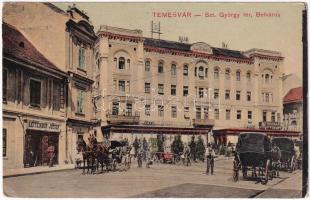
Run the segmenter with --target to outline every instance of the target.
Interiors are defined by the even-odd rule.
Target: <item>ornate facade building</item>
[[[265,122],[282,122],[282,93],[283,59],[280,52],[257,49],[252,49],[244,52],[222,48],[213,47],[203,42],[190,44],[144,37],[141,30],[131,30],[107,26],[101,26],[97,34],[98,38],[95,48],[96,62],[96,68],[95,89],[97,93],[96,110],[96,117],[101,119],[101,128],[104,134],[108,134],[112,137],[134,139],[134,133],[140,133],[140,137],[154,137],[158,134],[168,134],[172,135],[181,134],[184,142],[193,134],[201,134],[206,135],[213,126],[214,133],[230,128],[261,129]],[[216,139],[234,141],[235,137],[229,138],[225,135]],[[209,137],[204,137],[206,141]]]
[[[35,56],[37,50],[47,62],[40,64],[47,69],[41,69],[40,73],[49,74],[44,76],[35,71],[34,76],[38,76],[43,78],[28,79],[24,78],[24,84],[19,85],[18,79],[14,79],[8,78],[8,93],[10,97],[8,104],[3,107],[5,112],[6,106],[13,105],[20,112],[26,112],[27,120],[29,117],[27,128],[36,131],[40,131],[34,139],[35,143],[31,144],[28,149],[27,136],[28,132],[24,132],[22,128],[18,129],[13,128],[16,124],[20,125],[15,127],[24,127],[25,122],[16,117],[5,123],[8,127],[5,131],[7,138],[6,148],[8,151],[7,157],[8,163],[3,163],[10,168],[15,168],[23,165],[28,166],[27,159],[18,154],[16,146],[19,148],[18,152],[27,152],[24,154],[31,154],[31,148],[38,152],[39,161],[34,165],[43,165],[47,164],[41,161],[46,152],[41,147],[50,138],[57,138],[57,142],[55,142],[56,149],[59,154],[55,161],[60,164],[73,163],[76,155],[76,142],[79,136],[87,140],[89,134],[93,133],[94,119],[92,101],[93,67],[94,63],[93,49],[95,41],[97,38],[87,15],[83,12],[74,6],[68,8],[66,12],[49,3],[5,3],[3,10],[3,21],[14,26],[16,31],[22,32],[23,38],[31,43],[34,50],[23,54],[19,54],[19,59],[36,57]],[[7,65],[7,71],[4,67],[3,73],[13,77],[24,76],[28,75],[33,76],[23,71],[24,75],[11,65]],[[50,73],[50,64],[64,73],[65,73],[65,81],[63,81],[61,86],[54,84],[54,79],[60,79],[56,72]],[[34,94],[33,98],[37,105],[36,107],[30,106],[29,87],[33,87],[42,90]],[[24,92],[26,104],[25,106],[19,105],[19,101],[10,96],[11,95],[17,95],[19,90]],[[54,109],[55,99],[60,98],[60,93],[62,97],[60,111]],[[46,120],[52,118],[59,128],[51,130],[47,127],[54,127],[54,124]],[[8,41],[15,41],[9,33],[6,37]],[[30,113],[36,113],[38,117],[29,119]],[[45,135],[53,135],[56,137],[48,137],[46,141]],[[49,134],[50,130],[55,134]],[[9,118],[5,116],[4,121]],[[13,166],[10,160],[15,163]],[[12,138],[14,134],[17,138]]]

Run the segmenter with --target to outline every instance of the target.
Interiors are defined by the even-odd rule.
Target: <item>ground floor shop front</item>
[[[53,164],[61,164],[65,163],[65,156],[64,151],[66,143],[64,139],[65,137],[65,120],[60,118],[51,118],[31,115],[10,113],[4,111],[3,116],[3,169],[13,169],[26,167],[45,166],[49,165],[49,157],[52,153],[51,149],[54,149]]]

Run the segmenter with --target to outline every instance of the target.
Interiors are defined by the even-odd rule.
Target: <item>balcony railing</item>
[[[214,120],[212,119],[193,119],[193,125],[196,126],[213,126],[214,124]]]
[[[108,112],[106,115],[108,123],[111,124],[138,124],[140,119],[140,114],[137,112],[133,114],[134,113],[129,113],[119,114]]]

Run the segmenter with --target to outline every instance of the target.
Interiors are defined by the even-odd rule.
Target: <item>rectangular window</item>
[[[188,96],[188,86],[183,86],[183,96]]]
[[[230,120],[230,110],[228,109],[226,109],[226,120]]]
[[[3,69],[3,77],[2,75],[3,80],[2,85],[3,83],[3,91],[2,89],[3,93],[2,95],[3,97],[3,102],[6,102],[7,100],[7,81],[8,71],[5,69]]]
[[[200,107],[196,107],[196,119],[201,119],[201,108]]]
[[[162,105],[158,105],[158,115],[159,117],[163,117],[164,115],[164,106]]]
[[[119,91],[121,92],[125,92],[125,81],[119,81],[118,83]]]
[[[82,114],[84,113],[84,93],[86,93],[82,90],[77,89],[77,113]]]
[[[264,110],[262,114],[263,116],[262,115],[263,119],[262,118],[263,122],[266,122],[267,120],[267,112],[265,111]]]
[[[265,95],[265,99],[266,103],[269,103],[269,93],[266,93]]]
[[[276,112],[272,112],[271,115],[271,121],[274,122],[275,122],[276,116]]]
[[[247,94],[247,101],[251,101],[251,92],[248,91]]]
[[[248,120],[252,120],[252,111],[248,111]]]
[[[36,107],[40,107],[41,101],[41,82],[39,81],[34,80],[30,80],[30,105]]]
[[[225,90],[225,100],[229,100],[230,98],[230,90]]]
[[[280,122],[280,113],[277,113],[277,122]]]
[[[145,105],[145,116],[150,116],[150,110],[151,106],[149,105]]]
[[[145,83],[145,93],[150,93],[150,89],[151,91],[150,87],[151,89],[150,84],[150,83]]]
[[[118,115],[119,113],[119,103],[117,102],[113,102],[112,105],[112,115]]]
[[[63,96],[61,93],[62,93],[61,87],[62,87],[61,83],[58,81],[53,81],[53,110],[58,110],[56,111],[60,110],[61,105]]]
[[[199,98],[203,98],[204,96],[204,88],[199,88]]]
[[[128,103],[126,105],[126,116],[132,116],[132,104]]]
[[[172,118],[176,118],[177,116],[177,107],[176,106],[172,106],[171,109],[171,114]]]
[[[220,109],[216,108],[214,110],[214,119],[219,120],[219,110]]]
[[[175,97],[176,93],[176,85],[171,85],[171,95],[174,95]]]
[[[145,64],[145,71],[150,71],[150,61],[146,61]]]
[[[241,92],[242,91],[236,91],[236,100],[240,100]]]
[[[241,120],[241,110],[237,110],[237,117],[236,115],[237,120]]]
[[[164,84],[158,84],[158,94],[163,95],[164,93]]]
[[[214,96],[213,94],[214,99],[218,99],[219,97],[219,89],[214,89]]]
[[[204,119],[209,119],[209,114],[208,116],[209,111],[208,113],[209,108],[207,107],[205,107],[204,110]]]
[[[81,69],[85,69],[85,49],[81,47],[79,49],[79,68]]]
[[[3,150],[3,157],[6,157],[7,155],[7,129],[3,129],[3,144],[2,142]]]

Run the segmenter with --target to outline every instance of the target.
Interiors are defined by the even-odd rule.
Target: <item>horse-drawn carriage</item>
[[[282,169],[286,170],[290,172],[293,172],[297,166],[297,159],[295,154],[296,154],[294,147],[294,142],[289,138],[281,137],[277,137],[272,139],[272,144],[273,146],[277,146],[280,150],[281,151],[280,164],[280,169]]]
[[[79,166],[83,168],[83,173],[85,173],[85,169],[87,169],[87,173],[95,173],[101,166],[101,172],[103,172],[103,169],[106,168],[106,171],[127,170],[130,168],[130,149],[128,146],[127,142],[123,141],[111,141],[109,146],[103,143],[90,141],[88,145],[83,141],[78,143],[78,148],[82,155],[80,159],[82,158],[82,160],[83,166]]]
[[[244,178],[248,178],[248,171],[251,171],[252,176],[250,177],[255,178],[260,180],[262,184],[266,184],[269,178],[272,178],[272,169],[271,146],[271,140],[266,134],[262,133],[256,133],[249,132],[245,133],[240,133],[236,147],[235,156],[233,164],[233,180],[238,182],[239,178],[239,171],[241,170]]]

